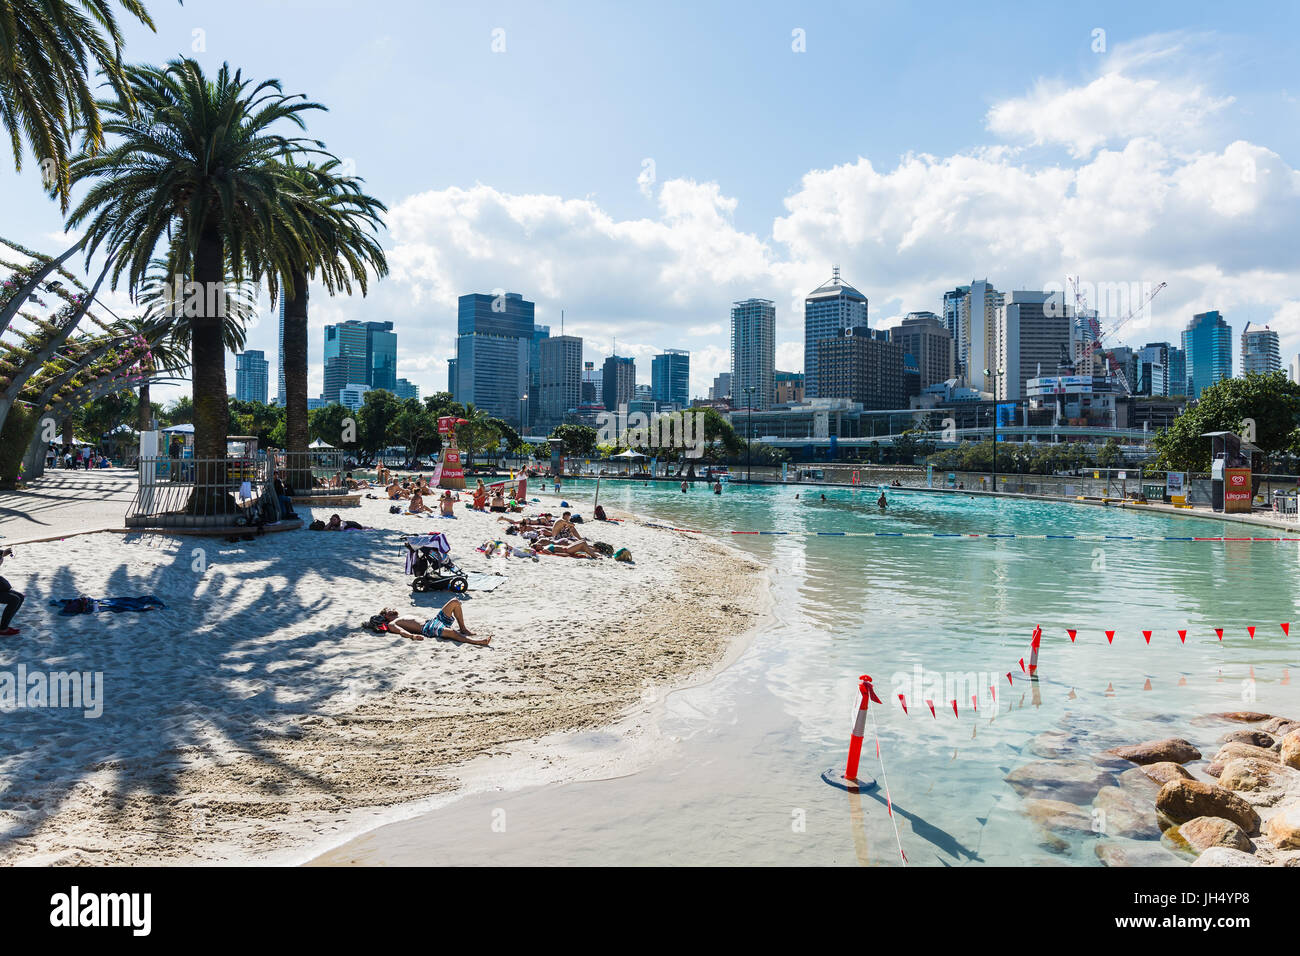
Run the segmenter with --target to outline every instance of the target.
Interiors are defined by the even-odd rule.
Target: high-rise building
[[[398,399],[403,401],[420,398],[420,387],[405,378],[396,379],[395,394]]]
[[[322,396],[328,402],[339,401],[339,391],[347,385],[361,384],[393,391],[396,385],[396,361],[397,341],[392,322],[364,322],[349,320],[342,323],[325,326],[323,347],[324,369],[324,386]]]
[[[373,389],[363,383],[349,383],[339,390],[338,403],[354,411],[359,410],[364,403],[365,394]]]
[[[984,369],[993,371],[994,341],[998,312],[1005,302],[1005,294],[998,291],[986,280],[971,281],[968,292],[961,301],[958,318],[957,348],[967,384],[978,391],[992,393],[992,383],[985,380]]]
[[[286,301],[283,292],[280,293],[278,311],[278,353],[277,358],[278,370],[277,404],[282,408],[286,406],[287,401],[285,379],[285,368],[284,331],[286,308]]]
[[[541,344],[550,336],[550,326],[535,325],[531,344],[528,399],[526,406],[528,425],[536,425],[539,421],[541,406]]]
[[[804,401],[805,395],[805,380],[804,373],[776,371],[774,375],[774,403],[778,405],[799,403]]]
[[[805,297],[805,351],[804,355],[805,373],[805,393],[808,398],[819,397],[817,344],[821,339],[835,338],[846,328],[868,326],[868,299],[864,294],[841,280],[839,266],[834,266],[832,277]]]
[[[262,350],[250,350],[236,355],[236,381],[235,398],[240,401],[267,403],[268,397],[268,385],[269,365]]]
[[[685,408],[689,406],[690,399],[689,376],[689,351],[677,349],[668,349],[652,358],[652,371],[651,398],[662,406],[669,405]]]
[[[447,390],[451,395],[453,401],[459,401],[457,394],[457,360],[454,358],[448,358],[448,385]]]
[[[734,302],[731,313],[731,362],[730,384],[731,405],[736,408],[746,407],[761,410],[769,409],[774,395],[775,351],[775,306],[772,300],[754,298]]]
[[[586,406],[603,408],[602,396],[603,388],[603,370],[599,371],[595,369],[593,362],[584,362],[583,367],[581,391],[581,404]]]
[[[530,381],[530,358],[534,337],[534,304],[516,293],[462,295],[458,301],[458,326],[455,400],[464,404],[471,403],[521,430],[525,427],[527,411],[525,403]]]
[[[1267,327],[1252,329],[1248,321],[1241,336],[1241,370],[1243,376],[1252,372],[1267,374],[1281,369],[1280,345],[1278,334]]]
[[[1289,373],[1291,381],[1296,383],[1300,383],[1300,354],[1297,354],[1291,361],[1289,367]]]
[[[1191,321],[1181,335],[1183,349],[1186,354],[1188,381],[1188,396],[1197,400],[1204,390],[1218,381],[1232,376],[1232,329],[1218,311],[1214,310],[1194,315]]]
[[[568,335],[545,338],[540,345],[539,398],[537,423],[549,428],[563,423],[570,412],[582,404],[583,342],[581,337]]]
[[[899,344],[905,352],[914,356],[922,389],[955,377],[955,342],[944,322],[932,312],[912,312],[907,315],[901,324],[888,330],[890,340]]]
[[[713,383],[709,390],[708,399],[715,401],[720,401],[728,399],[731,395],[731,372],[723,372],[714,377]]]
[[[616,411],[623,405],[631,402],[635,399],[636,379],[635,360],[631,357],[610,356],[604,361],[602,375],[602,402],[607,410]]]
[[[1027,385],[1029,380],[1054,373],[1060,365],[1063,356],[1069,360],[1072,342],[1071,319],[1060,294],[1042,291],[1020,290],[1012,291],[995,313],[991,372],[996,370],[993,380],[986,383],[1000,400],[1028,398]]]
[[[818,398],[840,398],[859,403],[866,409],[899,409],[907,406],[903,347],[885,337],[874,335],[865,325],[842,330],[835,338],[818,340],[818,362],[821,393]]]
[[[1149,343],[1139,350],[1138,355],[1142,362],[1163,366],[1166,388],[1165,392],[1153,393],[1169,397],[1179,397],[1187,395],[1187,376],[1186,355],[1184,351],[1168,342]]]

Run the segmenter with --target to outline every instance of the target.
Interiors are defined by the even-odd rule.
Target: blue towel
[[[155,609],[165,609],[164,602],[152,596],[110,598],[98,600],[85,597],[69,599],[55,599],[48,602],[52,606],[62,607],[61,614],[72,615],[108,610],[118,613],[125,611],[145,612]]]

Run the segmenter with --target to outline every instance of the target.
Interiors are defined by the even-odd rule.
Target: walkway
[[[50,471],[20,491],[0,492],[0,545],[8,546],[80,532],[123,528],[127,509],[136,491],[137,475],[134,469],[110,468],[88,471],[59,469]]]

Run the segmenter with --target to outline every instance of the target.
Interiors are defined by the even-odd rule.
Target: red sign
[[[439,467],[439,478],[437,483],[439,487],[461,489],[465,487],[464,471],[460,461],[459,451],[453,447],[446,447],[443,452]]]
[[[1252,481],[1251,468],[1224,468],[1224,512],[1250,512],[1252,505]]]

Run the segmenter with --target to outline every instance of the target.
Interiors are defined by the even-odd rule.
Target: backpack
[[[325,528],[325,521],[318,519],[311,522],[309,529],[315,531],[323,531]]]

